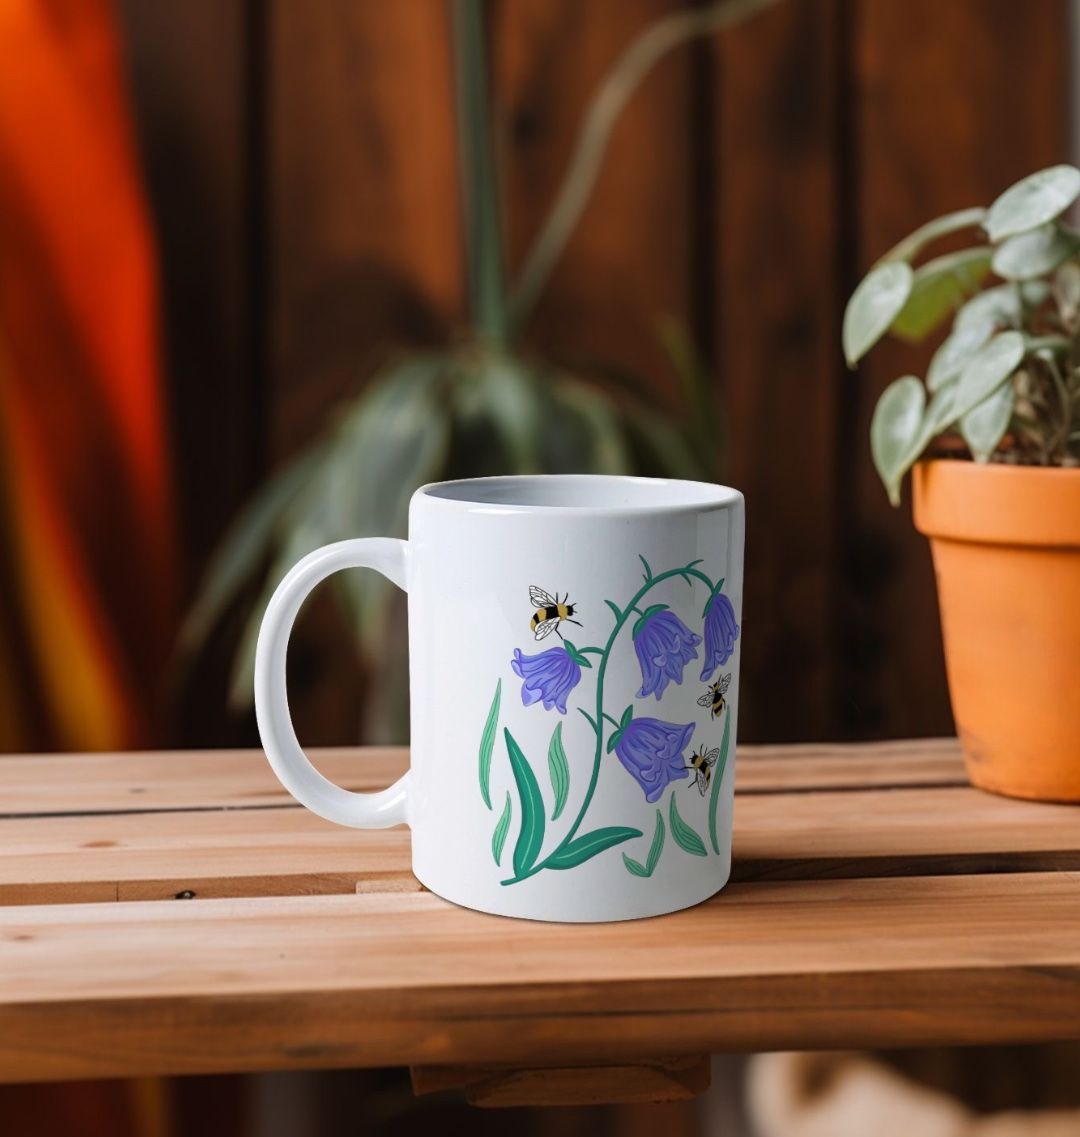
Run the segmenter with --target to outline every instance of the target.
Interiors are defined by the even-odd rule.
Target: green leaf
[[[950,213],[926,223],[901,241],[882,257],[878,263],[893,261],[911,261],[922,251],[925,246],[942,237],[962,230],[982,225],[986,216],[986,210],[980,206]]]
[[[608,740],[606,747],[606,753],[610,754],[614,751],[624,732],[622,728],[613,731]]]
[[[913,286],[914,274],[910,266],[903,262],[890,262],[873,268],[855,290],[844,313],[842,336],[844,353],[849,367],[853,367],[858,361],[888,330],[904,306]]]
[[[963,326],[957,325],[936,351],[930,362],[926,378],[926,385],[933,393],[946,382],[957,377],[965,364],[994,335],[995,325],[991,319],[972,321]]]
[[[672,835],[679,846],[691,854],[704,857],[707,853],[704,843],[697,833],[679,814],[675,794],[670,796],[669,818]]]
[[[623,852],[622,856],[626,869],[633,875],[644,878],[651,876],[651,873],[637,861]]]
[[[308,483],[327,455],[329,445],[322,443],[311,447],[276,473],[243,509],[212,556],[200,586],[195,602],[186,615],[179,634],[178,648],[188,653],[205,641],[228,605],[264,562],[272,543],[274,530],[288,507]]]
[[[622,612],[616,604],[610,600],[606,599],[604,602],[612,611],[615,617],[616,621],[620,621],[622,618]]]
[[[598,724],[587,711],[579,707],[579,713],[583,715],[593,729],[595,733],[599,733],[599,728]]]
[[[625,730],[633,718],[633,707],[631,703],[625,709],[620,719],[620,728]]]
[[[719,855],[720,851],[717,828],[717,815],[718,803],[721,785],[725,774],[729,751],[731,714],[729,710],[726,716],[718,760],[713,772],[712,783],[709,803],[708,822],[710,841],[714,853]]]
[[[891,325],[891,331],[908,340],[919,341],[966,301],[976,290],[989,271],[993,250],[988,246],[950,253],[929,262],[915,271],[910,293],[903,307]]]
[[[652,616],[661,611],[667,610],[669,606],[662,604],[648,606],[635,622],[632,631],[632,639],[636,640],[643,629],[646,623]]]
[[[965,366],[959,378],[954,407],[955,418],[960,419],[1000,387],[1019,366],[1025,355],[1025,338],[1020,332],[1008,331],[999,334],[989,341]]]
[[[1004,241],[994,252],[992,263],[993,271],[1002,278],[1015,281],[1027,280],[1048,274],[1072,257],[1080,248],[1080,235],[1055,224],[1048,224],[1037,229],[1018,234]]]
[[[870,433],[872,458],[893,505],[899,504],[900,484],[905,474],[919,455],[918,445],[925,406],[925,390],[922,383],[914,376],[905,376],[889,385],[882,394],[874,410]]]
[[[490,770],[501,699],[501,680],[499,678],[482,733],[479,749],[479,779],[481,794],[486,806],[491,810],[492,806],[490,795]]]
[[[592,664],[584,654],[568,639],[564,637],[563,642],[563,646],[570,658],[581,667],[588,669],[592,669]]]
[[[545,868],[563,870],[575,867],[617,844],[642,836],[642,832],[638,829],[626,827],[605,827],[580,836],[556,851],[545,862]]]
[[[541,447],[544,432],[537,430],[537,424],[545,420],[545,395],[541,380],[511,357],[500,353],[486,355],[476,375],[483,412],[491,422],[510,469],[517,474],[538,473],[541,468]]]
[[[548,751],[548,767],[554,795],[554,803],[550,819],[555,820],[561,815],[567,800],[570,776],[568,763],[562,740],[562,723],[558,722],[552,734]]]
[[[653,839],[647,857],[646,866],[649,876],[653,872],[657,864],[663,848],[666,833],[665,826],[661,810],[656,809],[656,822]]]
[[[995,200],[987,214],[986,229],[992,242],[997,243],[1005,238],[1034,229],[1058,217],[1080,196],[1080,170],[1070,165],[1059,165],[1029,175],[1008,189]]]
[[[1007,431],[1015,404],[1015,389],[1012,383],[1006,382],[965,414],[960,423],[960,431],[977,462],[986,462],[996,449]]]
[[[559,430],[547,432],[546,441],[553,451],[549,458],[550,472],[621,474],[629,472],[632,464],[622,420],[615,403],[607,393],[573,377],[564,376],[550,380],[550,394],[554,403],[553,417],[559,424]],[[577,439],[577,445],[567,452],[565,448],[570,439]]]
[[[648,562],[643,556],[639,554],[639,559],[644,567],[644,578],[646,582],[652,579],[653,574]]]
[[[505,804],[492,836],[492,851],[495,864],[499,866],[512,815],[512,807],[510,794],[507,790]]]
[[[521,810],[521,825],[513,856],[513,867],[516,877],[532,869],[539,855],[543,843],[545,828],[545,812],[543,799],[535,776],[527,760],[508,728],[503,728],[511,766],[517,787]]]

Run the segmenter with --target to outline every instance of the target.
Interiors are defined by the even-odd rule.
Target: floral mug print
[[[457,904],[503,915],[566,921],[613,920],[655,915],[701,902],[722,889],[730,870],[742,583],[743,499],[734,489],[702,483],[594,476],[536,476],[468,480],[422,487],[411,500],[408,542],[368,537],[325,547],[301,561],[282,583],[267,609],[256,659],[256,708],[264,746],[274,771],[299,801],[329,820],[356,827],[411,826],[413,871],[426,888]],[[299,747],[288,716],[284,651],[302,599],[325,577],[344,567],[374,567],[408,592],[411,698],[410,769],[390,788],[370,795],[341,789],[317,772]]]

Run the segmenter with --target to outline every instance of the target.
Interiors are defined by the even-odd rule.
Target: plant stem
[[[466,266],[470,313],[476,334],[496,347],[505,345],[507,337],[507,319],[503,275],[503,257],[498,185],[495,170],[489,117],[483,0],[455,0],[453,11],[455,58],[455,96],[462,198],[464,215]]]
[[[589,808],[597,786],[603,757],[603,722],[606,718],[616,726],[620,725],[603,711],[603,689],[605,674],[611,651],[619,634],[635,607],[654,586],[663,581],[678,576],[690,575],[702,581],[712,593],[715,585],[706,574],[691,566],[668,570],[651,578],[642,586],[622,612],[606,643],[597,672],[596,701],[596,747],[590,781],[581,806],[570,828],[554,850],[524,873],[502,881],[503,885],[517,883],[544,869],[550,859],[568,846],[577,833]]]
[[[573,155],[552,207],[527,257],[508,304],[508,317],[511,336],[521,329],[579,221],[598,176],[613,128],[633,93],[656,63],[669,51],[687,41],[736,24],[775,4],[778,0],[720,0],[705,7],[676,12],[655,22],[637,37],[618,59],[591,99],[575,143]]]

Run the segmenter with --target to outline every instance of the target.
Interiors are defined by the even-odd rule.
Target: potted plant
[[[888,331],[911,342],[923,339],[952,316],[952,327],[932,357],[924,380],[909,374],[889,384],[877,404],[870,427],[873,461],[895,506],[906,471],[914,468],[914,521],[930,540],[937,579],[952,705],[970,780],[982,788],[1012,796],[1080,802],[1080,437],[1080,234],[1064,218],[1080,195],[1080,170],[1064,164],[1032,174],[1007,190],[987,209],[968,209],[931,221],[903,240],[877,263],[855,291],[844,315],[843,346],[851,367]],[[926,247],[940,238],[967,231],[976,234],[976,245],[919,262]]]

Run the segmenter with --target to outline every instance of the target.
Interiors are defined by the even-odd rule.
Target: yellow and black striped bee
[[[557,592],[554,598],[544,590],[536,586],[531,586],[529,592],[530,602],[536,609],[530,620],[530,627],[537,641],[545,639],[553,630],[562,638],[562,634],[559,630],[559,625],[564,621],[582,626],[579,620],[573,619],[576,605],[568,603],[568,593],[559,601]]]
[[[711,715],[713,719],[719,718],[725,707],[725,695],[730,685],[732,675],[728,673],[720,677],[717,681],[710,685],[705,694],[698,698],[697,703],[700,707],[711,707]]]
[[[707,792],[710,784],[713,768],[719,759],[719,748],[714,748],[706,751],[703,745],[698,751],[692,754],[687,768],[694,771],[694,783],[703,797]]]

